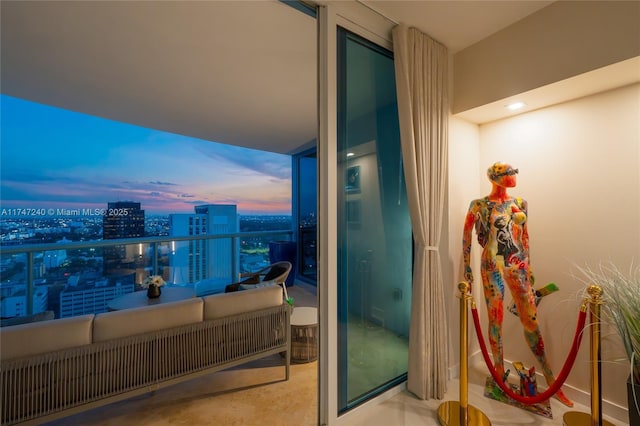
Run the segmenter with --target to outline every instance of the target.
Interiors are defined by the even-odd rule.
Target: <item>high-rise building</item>
[[[217,239],[182,241],[173,243],[169,255],[169,282],[177,284],[195,283],[205,279],[217,279],[230,282],[233,278],[234,271],[238,271],[239,259],[239,246],[237,245],[234,253],[232,242],[230,238]],[[189,236],[227,234],[239,232],[239,218],[236,205],[212,205],[195,206],[195,214],[171,214],[169,218],[170,236]]]
[[[137,202],[122,201],[116,202],[109,202],[107,209],[103,217],[103,239],[114,239],[144,237],[145,211],[141,209],[141,204]]]
[[[103,218],[103,239],[122,239],[143,237],[145,230],[145,211],[141,209],[141,204],[137,202],[123,201],[109,202]],[[139,257],[139,247],[136,245],[118,245],[104,248],[103,257],[103,269],[105,275],[121,275],[125,269],[135,273],[136,265],[136,261]]]
[[[169,273],[164,276],[172,283],[178,284],[189,283],[193,283],[208,277],[208,246],[206,240],[193,240],[189,241],[172,242],[169,254]],[[191,236],[204,235],[208,234],[207,229],[208,217],[204,214],[169,214],[169,234],[172,236]]]

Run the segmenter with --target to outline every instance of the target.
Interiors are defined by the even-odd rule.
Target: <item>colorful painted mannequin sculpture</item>
[[[483,198],[472,201],[465,219],[463,238],[464,277],[472,286],[473,275],[470,263],[470,256],[472,240],[472,231],[475,225],[478,241],[483,249],[481,257],[481,274],[489,321],[489,340],[493,356],[495,368],[500,377],[504,377],[504,366],[502,336],[502,327],[504,311],[504,289],[506,284],[512,295],[518,315],[523,327],[526,342],[539,362],[548,385],[552,384],[555,379],[545,355],[544,344],[537,321],[537,309],[532,288],[533,276],[529,263],[529,238],[527,228],[527,202],[519,197],[511,197],[506,190],[516,186],[516,175],[519,171],[506,163],[495,163],[487,171],[487,175],[492,185],[491,193]],[[563,403],[571,408],[573,404],[560,389],[555,396]]]

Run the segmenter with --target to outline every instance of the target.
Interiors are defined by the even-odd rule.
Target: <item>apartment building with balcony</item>
[[[192,284],[205,279],[211,279],[230,280],[233,275],[233,271],[238,271],[240,249],[232,244],[230,240],[194,240],[184,243],[172,243],[169,256],[168,274],[165,279],[174,284]],[[170,236],[190,236],[231,234],[239,232],[239,218],[236,205],[203,205],[194,207],[195,214],[169,214],[169,220]]]

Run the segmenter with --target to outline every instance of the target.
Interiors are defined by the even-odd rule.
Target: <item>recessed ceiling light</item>
[[[526,104],[522,102],[514,102],[505,106],[507,108],[512,111],[515,111],[523,108]]]
[[[355,155],[353,152],[349,152],[345,155],[348,157],[351,157]]]

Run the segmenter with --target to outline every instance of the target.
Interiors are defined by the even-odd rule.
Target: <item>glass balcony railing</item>
[[[237,281],[240,273],[257,271],[269,264],[269,242],[276,240],[292,240],[293,231],[263,231],[181,237],[170,236],[45,244],[6,246],[1,248],[0,297],[0,317],[8,318],[30,315],[52,310],[56,318],[60,318],[91,313],[105,312],[109,301],[124,294],[142,289],[141,284],[145,278],[151,275],[161,275],[168,286],[193,287],[197,295],[223,292],[226,285]]]

